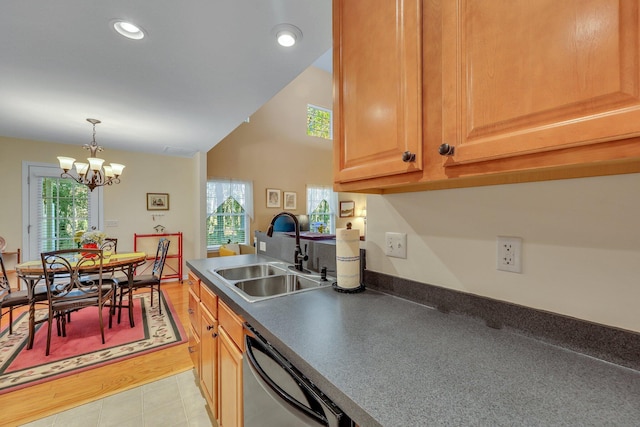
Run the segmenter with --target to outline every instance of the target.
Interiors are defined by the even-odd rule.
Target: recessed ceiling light
[[[302,40],[302,33],[300,29],[292,25],[288,24],[279,24],[273,28],[272,33],[275,34],[278,44],[284,47],[289,47],[294,46],[298,42]]]
[[[277,40],[280,45],[285,47],[289,47],[293,46],[296,42],[296,36],[292,33],[290,31],[282,30],[284,31],[280,31],[277,35]]]
[[[119,21],[114,21],[113,26],[116,31],[123,36],[131,39],[138,40],[144,38],[145,34],[141,28],[131,23],[126,21],[118,20]]]

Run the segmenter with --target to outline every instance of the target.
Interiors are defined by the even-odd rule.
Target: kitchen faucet
[[[303,254],[300,244],[300,226],[297,217],[293,214],[287,211],[283,211],[275,215],[272,219],[271,223],[268,228],[267,233],[267,237],[272,237],[274,225],[277,219],[281,216],[289,216],[294,221],[295,229],[295,248],[294,259],[295,269],[299,271],[304,271],[302,262],[308,260],[308,256],[305,251]]]

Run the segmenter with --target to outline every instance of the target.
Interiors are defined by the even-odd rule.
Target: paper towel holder
[[[345,293],[349,293],[349,294],[362,292],[365,290],[365,286],[362,282],[358,287],[354,288],[343,288],[338,285],[336,281],[332,283],[332,287],[336,292]]]
[[[346,288],[340,287],[337,282],[332,282],[332,288],[336,291],[342,293],[356,293],[363,292],[365,289],[365,285],[361,281],[359,286],[354,288]],[[353,223],[349,222],[346,225],[347,230],[351,230],[352,228],[352,224]]]

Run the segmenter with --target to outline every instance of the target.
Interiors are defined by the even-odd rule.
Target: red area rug
[[[97,308],[89,308],[73,313],[71,322],[67,324],[67,337],[57,337],[55,322],[52,326],[51,351],[49,356],[45,356],[47,333],[47,322],[38,325],[32,350],[26,350],[28,334],[28,314],[24,313],[14,321],[13,334],[8,334],[8,324],[0,334],[0,394],[6,393],[25,387],[76,373],[185,342],[186,334],[169,301],[161,299],[162,315],[159,314],[157,298],[154,294],[154,308],[150,304],[150,293],[135,294],[134,301],[134,329],[129,326],[128,313],[124,309],[122,322],[118,325],[116,316],[113,317],[113,327],[108,329],[108,309],[104,309],[105,333],[105,345],[101,340]],[[36,319],[46,315],[46,309],[36,311]]]

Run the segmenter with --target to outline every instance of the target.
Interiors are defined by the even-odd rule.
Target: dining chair
[[[35,286],[32,297],[29,296],[28,290],[12,290],[7,275],[2,253],[0,251],[0,331],[1,329],[1,321],[3,316],[8,313],[9,315],[9,334],[13,334],[13,309],[24,306],[28,306],[33,303],[46,301],[47,297],[46,287],[42,286]],[[8,311],[3,313],[4,308],[8,308]]]
[[[109,250],[113,253],[117,253],[117,245],[118,239],[116,238],[111,238],[107,237],[102,244],[101,247],[104,251]]]
[[[52,327],[52,322],[55,320],[62,335],[66,337],[66,317],[70,312],[89,307],[97,307],[102,343],[105,343],[103,312],[103,307],[109,307],[109,328],[112,323],[112,308],[115,303],[115,282],[103,283],[103,261],[104,257],[102,249],[76,248],[78,249],[66,249],[41,253],[43,273],[47,286],[47,299],[49,306],[47,319],[48,329],[46,355],[49,356]]]
[[[153,293],[155,289],[158,294],[158,299],[159,313],[162,314],[162,308],[160,292],[161,279],[168,251],[170,240],[165,238],[161,238],[158,243],[157,249],[152,270],[150,274],[144,274],[133,277],[131,284],[127,278],[123,279],[118,279],[119,296],[118,307],[118,324],[121,319],[121,312],[122,308],[128,308],[129,314],[130,326],[134,328],[133,309],[133,291],[142,288],[150,288],[151,292],[151,305],[153,308]],[[124,294],[126,294],[128,299],[126,307],[122,303]]]

